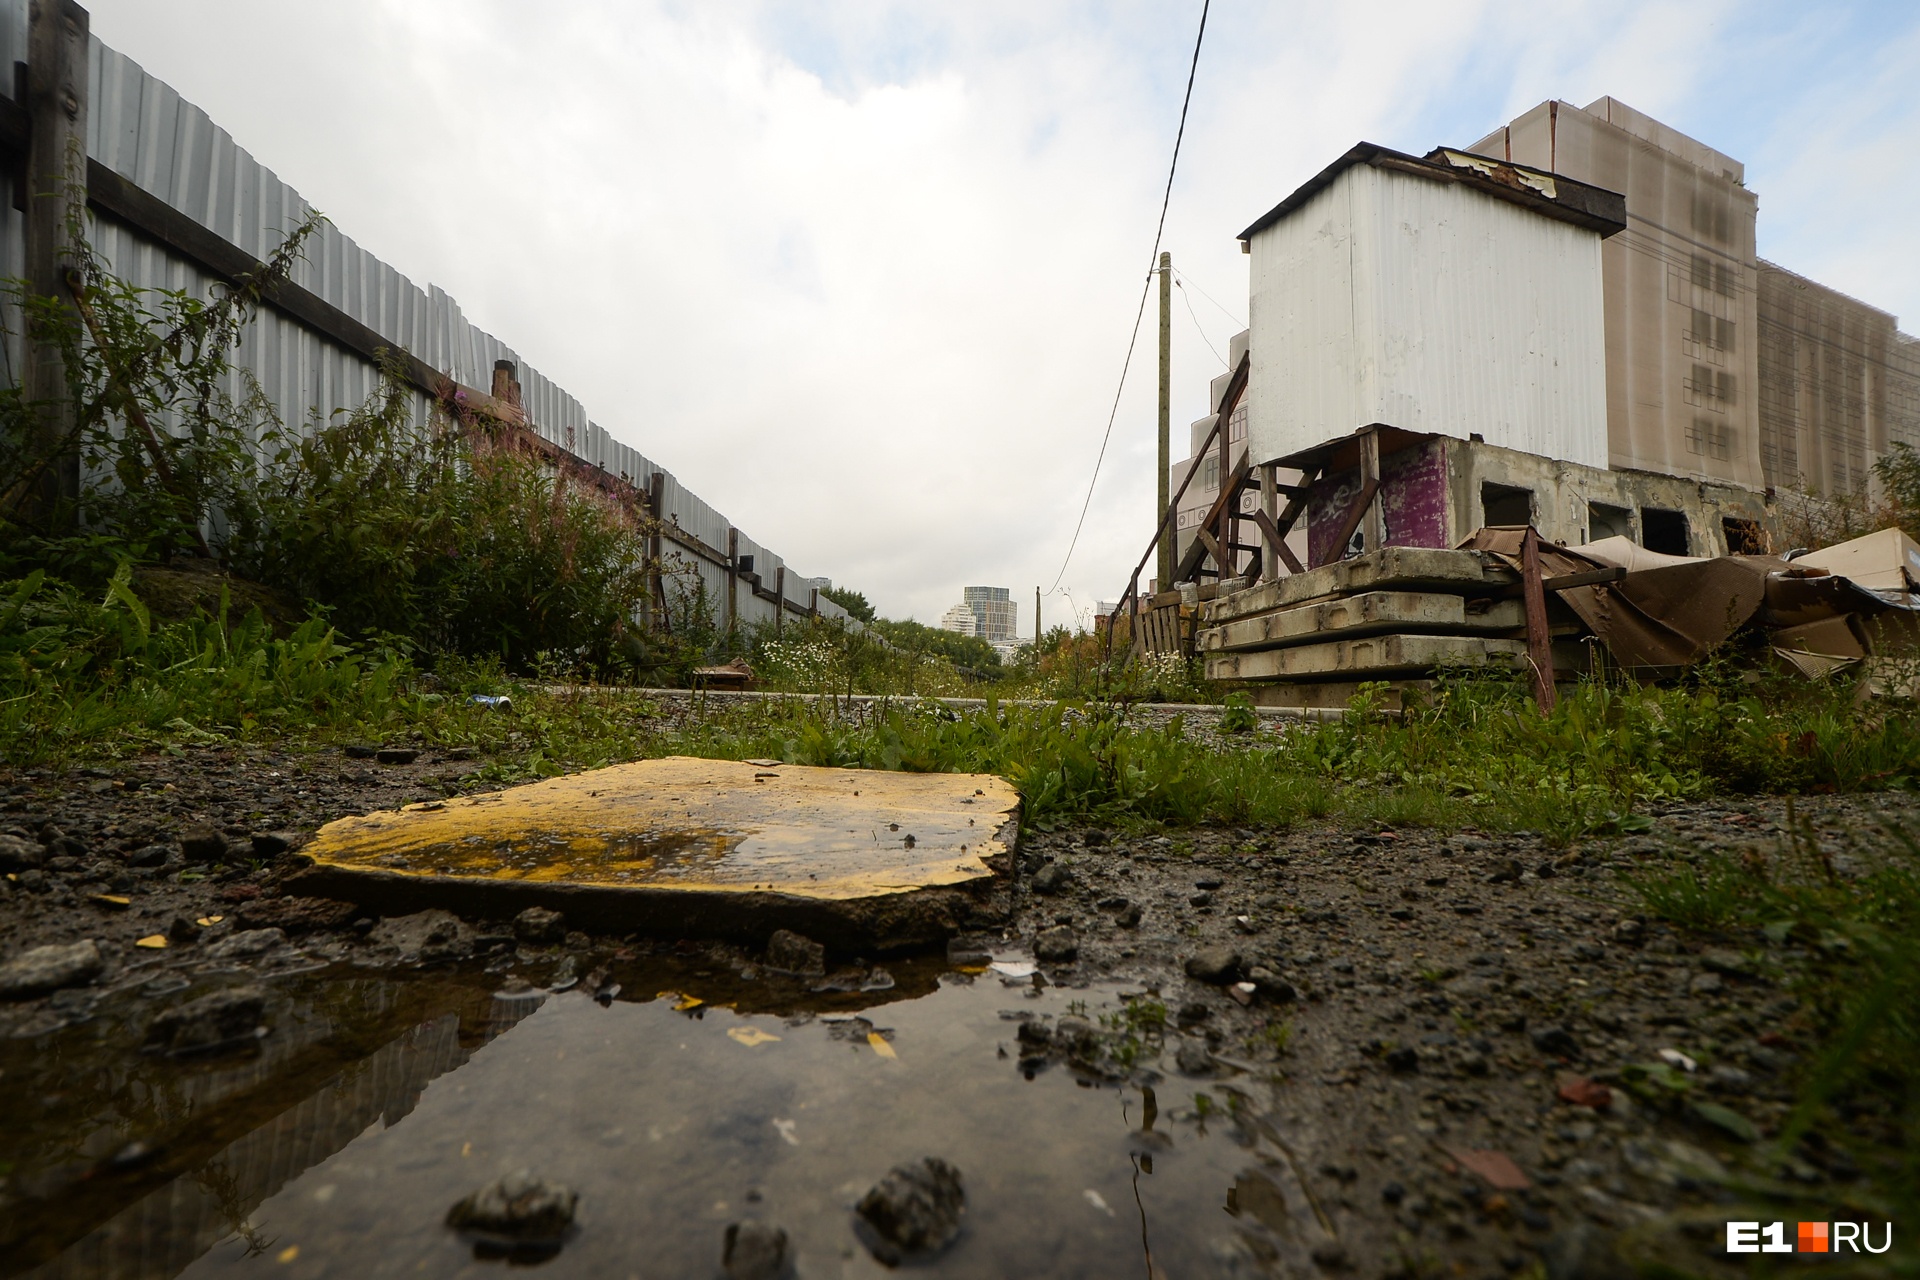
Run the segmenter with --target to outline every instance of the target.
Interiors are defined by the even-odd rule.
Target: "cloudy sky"
[[[799,571],[863,589],[886,614],[934,621],[970,582],[1011,586],[1028,630],[1034,586],[1061,585],[1046,607],[1053,621],[1118,594],[1152,527],[1154,342],[1143,336],[1078,548],[1061,571],[1107,421],[1148,258],[1201,4],[982,0],[817,3],[441,0],[89,0],[95,34],[177,88],[358,241],[417,282],[440,284],[489,330]],[[1233,234],[1358,139],[1412,151],[1468,143],[1541,100],[1617,97],[1743,160],[1760,201],[1761,254],[1920,324],[1920,262],[1912,230],[1920,193],[1920,8],[1904,3],[1358,2],[1312,5],[1214,0],[1164,243],[1189,285],[1175,299],[1175,440],[1245,316],[1246,272]]]

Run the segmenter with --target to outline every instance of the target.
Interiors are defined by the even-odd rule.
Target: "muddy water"
[[[1324,1236],[1277,1133],[1263,1121],[1274,1086],[1245,1077],[1196,1081],[1147,1056],[1133,1081],[1096,1084],[1061,1066],[1022,1072],[1010,1013],[1115,1012],[1121,987],[1039,991],[996,975],[939,974],[940,966],[896,966],[897,987],[883,994],[785,997],[765,986],[635,964],[618,971],[626,996],[604,1004],[577,992],[497,994],[498,975],[451,973],[406,980],[327,971],[282,981],[259,1055],[241,1062],[182,1064],[130,1053],[140,1003],[116,1019],[110,998],[92,1020],[46,1039],[38,1055],[0,1049],[7,1085],[39,1100],[31,1123],[6,1132],[5,1273],[53,1276],[497,1276],[506,1264],[478,1258],[441,1223],[448,1205],[501,1174],[524,1166],[581,1192],[577,1229],[543,1271],[554,1276],[717,1276],[726,1225],[755,1217],[787,1229],[801,1277],[885,1275],[851,1230],[851,1205],[894,1164],[935,1154],[962,1170],[969,1202],[963,1235],[924,1270],[948,1277],[1266,1275],[1300,1262]]]

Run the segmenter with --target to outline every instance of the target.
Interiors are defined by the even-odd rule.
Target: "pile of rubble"
[[[1489,665],[1547,670],[1558,683],[1608,671],[1647,680],[1669,678],[1713,652],[1730,651],[1816,679],[1858,667],[1870,693],[1911,697],[1920,691],[1920,546],[1895,528],[1791,558],[1747,554],[1701,558],[1660,555],[1619,537],[1571,547],[1541,542],[1529,528],[1482,528],[1455,550],[1395,547],[1221,595],[1202,606],[1194,646],[1205,657],[1207,678],[1240,685],[1261,705],[1313,709],[1344,707],[1363,682],[1385,682],[1393,706],[1411,689],[1428,688],[1442,668]]]

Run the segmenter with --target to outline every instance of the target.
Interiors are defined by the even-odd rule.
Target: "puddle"
[[[500,975],[447,971],[407,977],[330,970],[276,982],[269,1034],[255,1057],[194,1065],[129,1052],[154,1004],[126,993],[103,1000],[95,1019],[37,1041],[0,1042],[0,1079],[29,1118],[0,1137],[7,1172],[0,1221],[0,1276],[372,1276],[504,1275],[505,1263],[479,1259],[441,1223],[450,1204],[502,1174],[525,1166],[580,1191],[578,1229],[544,1271],[552,1276],[667,1277],[717,1275],[725,1226],[760,1218],[788,1231],[798,1277],[886,1275],[851,1230],[852,1204],[893,1165],[937,1155],[962,1170],[969,1207],[958,1242],[920,1270],[949,1277],[1262,1276],[1301,1266],[1325,1235],[1267,1115],[1273,1086],[1245,1075],[1210,1082],[1180,1076],[1167,1052],[1159,1082],[1093,1083],[1061,1063],[1023,1072],[1013,1015],[1113,1014],[1123,1008],[1120,986],[1045,990],[990,972],[968,980],[929,960],[890,965],[892,990],[817,995],[651,960],[614,968],[629,999],[603,1004],[581,993],[498,995]]]

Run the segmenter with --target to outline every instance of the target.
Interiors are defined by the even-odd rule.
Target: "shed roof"
[[[1455,149],[1439,148],[1420,158],[1372,143],[1361,142],[1323,169],[1238,235],[1243,242],[1299,209],[1348,169],[1363,164],[1444,183],[1460,183],[1541,214],[1597,232],[1604,239],[1626,227],[1625,195],[1558,175]]]

